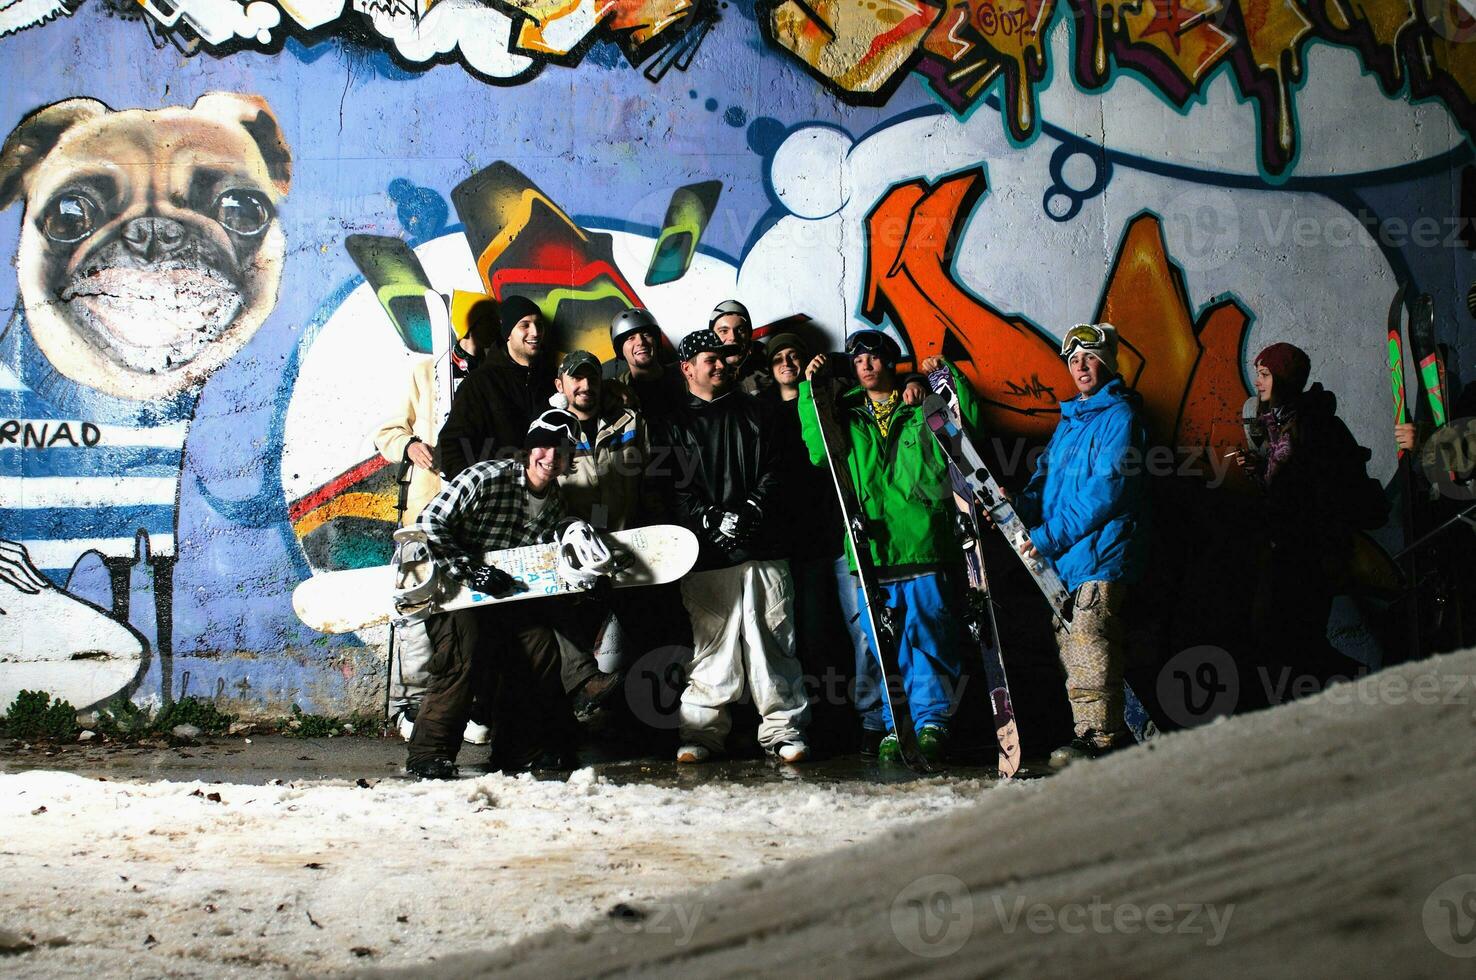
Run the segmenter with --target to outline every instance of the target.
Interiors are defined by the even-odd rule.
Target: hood
[[[1142,398],[1138,393],[1127,387],[1120,376],[1113,378],[1094,394],[1087,398],[1072,398],[1060,404],[1062,419],[1079,419],[1083,421],[1119,404],[1125,403],[1135,410],[1141,408]]]

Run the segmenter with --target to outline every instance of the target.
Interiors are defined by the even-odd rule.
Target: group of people
[[[432,434],[424,384],[414,384],[404,412],[378,433],[379,451],[413,475],[405,521],[421,528],[438,572],[495,596],[523,585],[482,557],[491,551],[557,539],[561,574],[584,590],[572,595],[439,613],[400,631],[402,729],[408,736],[407,771],[422,778],[450,777],[461,743],[492,737],[494,767],[509,771],[569,767],[581,728],[622,686],[620,673],[601,670],[594,651],[614,630],[634,652],[678,636],[685,649],[676,761],[699,764],[725,752],[735,703],[749,700],[758,716],[757,741],[776,761],[796,764],[813,756],[806,677],[843,658],[860,752],[888,762],[901,750],[829,471],[817,404],[839,421],[847,467],[870,533],[870,561],[898,618],[896,696],[906,696],[919,749],[933,761],[948,756],[967,654],[957,612],[959,533],[947,462],[924,420],[925,374],[948,370],[966,427],[981,435],[979,405],[966,380],[939,356],[925,358],[914,375],[899,373],[902,351],[885,332],[864,328],[849,335],[842,356],[814,350],[794,331],[755,342],[748,310],[736,299],[718,303],[707,323],[672,346],[648,311],[625,308],[611,321],[609,362],[579,349],[554,357],[548,323],[533,301],[510,295],[497,307],[496,330],[473,330],[452,355],[464,369],[444,426]],[[1142,465],[1148,440],[1138,398],[1117,372],[1118,335],[1110,324],[1081,324],[1068,330],[1059,349],[1076,389],[1035,471],[1011,500],[1031,533],[1027,551],[1052,561],[1074,599],[1070,626],[1056,632],[1074,736],[1052,754],[1053,767],[1112,751],[1132,741],[1124,717],[1125,609],[1147,561],[1150,497]],[[1265,622],[1296,622],[1298,643],[1326,627],[1327,609],[1308,564],[1341,533],[1370,519],[1324,498],[1325,464],[1352,440],[1308,378],[1306,354],[1278,343],[1255,359],[1267,445],[1239,460],[1265,490],[1277,573],[1265,590]],[[598,587],[612,566],[599,532],[660,523],[679,523],[700,540],[697,564],[675,587],[612,591]]]

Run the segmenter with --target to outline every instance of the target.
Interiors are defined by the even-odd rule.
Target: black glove
[[[477,591],[499,598],[528,590],[528,585],[495,566],[485,565],[474,568],[468,576],[465,584]]]
[[[746,542],[761,527],[764,517],[764,513],[758,502],[750,498],[739,505],[736,511],[737,519],[734,535],[740,542]]]
[[[709,541],[726,552],[737,545],[736,532],[740,523],[738,513],[716,506],[710,506],[702,514],[701,521],[702,527]]]

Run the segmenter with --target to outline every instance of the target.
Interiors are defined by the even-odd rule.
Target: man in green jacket
[[[894,369],[901,352],[894,340],[877,330],[861,330],[849,336],[845,349],[855,368],[859,385],[838,398],[836,416],[845,434],[848,467],[871,534],[871,558],[887,594],[886,601],[903,612],[898,637],[898,660],[920,747],[929,758],[938,759],[946,752],[948,729],[961,669],[954,617],[947,608],[952,592],[944,567],[957,551],[951,487],[946,460],[928,429],[920,408],[905,404]],[[812,464],[827,465],[814,404],[813,378],[826,362],[822,356],[809,365],[799,400],[802,433]],[[950,367],[965,424],[977,429],[979,418],[976,398],[956,370]],[[889,705],[882,703],[887,734],[878,753],[884,761],[900,755]],[[931,357],[920,366],[926,372],[944,364],[941,358]],[[875,633],[860,601],[860,612],[875,645]],[[853,574],[856,566],[848,544],[848,558]]]

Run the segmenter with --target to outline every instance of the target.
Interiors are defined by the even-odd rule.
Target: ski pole
[[[1422,548],[1433,539],[1458,523],[1465,523],[1476,529],[1476,507],[1476,503],[1472,503],[1450,518],[1418,539],[1394,556],[1396,561],[1413,552]]]

